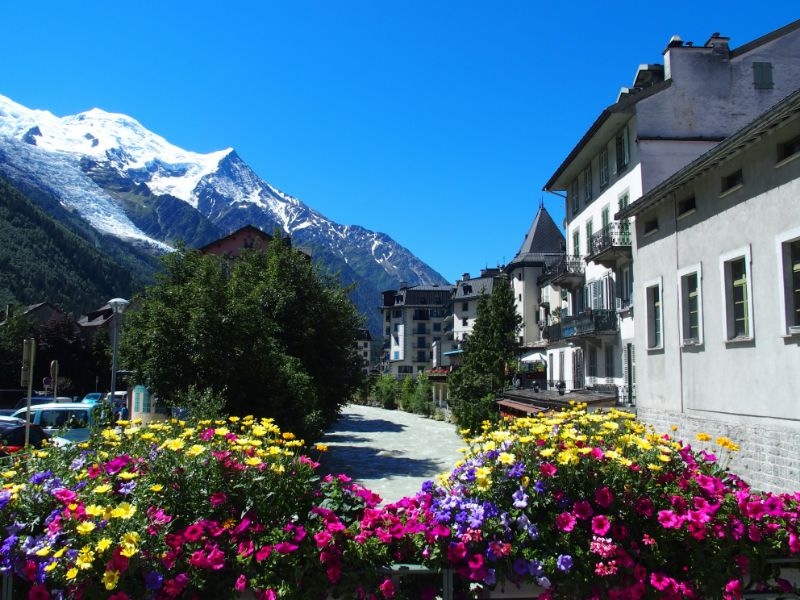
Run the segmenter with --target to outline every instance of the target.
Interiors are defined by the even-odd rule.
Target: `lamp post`
[[[110,402],[112,411],[114,406],[116,386],[117,362],[118,343],[119,331],[119,317],[124,311],[129,304],[128,300],[121,298],[113,298],[107,302],[113,312],[112,351],[112,363],[110,393]]]

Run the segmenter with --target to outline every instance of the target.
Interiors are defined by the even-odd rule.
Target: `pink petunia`
[[[595,495],[595,501],[600,507],[604,508],[608,508],[612,504],[614,497],[611,491],[606,485],[596,490]]]
[[[609,531],[611,524],[608,518],[604,515],[598,515],[593,517],[591,522],[592,530],[594,534],[599,536],[603,536]]]
[[[575,503],[573,507],[573,514],[579,519],[584,520],[588,519],[592,516],[594,512],[591,505],[588,501],[583,500]]]
[[[573,530],[575,526],[576,522],[575,516],[568,512],[564,512],[556,516],[556,522],[557,528],[561,531],[565,532],[569,532]]]
[[[543,477],[549,478],[554,476],[557,472],[557,468],[553,464],[549,463],[542,463],[540,466],[540,472]]]

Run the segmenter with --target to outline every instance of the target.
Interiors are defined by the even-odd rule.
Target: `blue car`
[[[85,395],[81,402],[83,403],[94,404],[99,401],[103,398],[103,392],[93,392]]]

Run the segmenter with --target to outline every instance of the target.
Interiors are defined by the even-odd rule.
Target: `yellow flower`
[[[711,440],[711,436],[706,433],[701,432],[696,435],[697,440],[702,442],[709,441]]]
[[[198,456],[204,452],[205,452],[205,448],[203,446],[195,444],[186,451],[186,455],[190,457],[194,457]]]
[[[144,440],[149,441],[155,439],[155,435],[149,432],[147,432],[141,435],[141,439]]]
[[[103,578],[103,582],[105,587],[107,591],[113,590],[116,586],[118,582],[119,578],[119,571],[113,570],[109,570],[104,573]]]
[[[257,466],[261,464],[262,464],[262,462],[259,458],[255,457],[249,457],[244,460],[244,461],[247,465],[252,466]]]
[[[86,535],[92,532],[96,528],[96,524],[90,521],[86,521],[79,524],[76,528],[77,532],[81,535]]]
[[[48,545],[36,551],[36,555],[41,557],[45,557],[49,555],[51,549]]]
[[[112,488],[112,486],[107,484],[102,484],[94,488],[94,492],[98,494],[104,494],[109,492]]]
[[[287,440],[291,440],[295,439],[296,436],[293,433],[289,432],[284,432],[282,435],[283,439]]]
[[[671,430],[674,432],[678,430],[678,426],[673,424],[671,427]]]
[[[505,465],[512,465],[515,461],[515,456],[507,452],[501,452],[498,457],[498,462]]]
[[[138,477],[138,473],[124,472],[120,472],[118,475],[119,478],[127,481],[135,478]]]
[[[551,456],[554,454],[555,450],[554,448],[544,448],[540,453],[541,456],[546,458]]]
[[[136,507],[132,505],[127,502],[123,502],[118,506],[111,511],[111,516],[115,518],[128,519],[134,515],[136,511]]]
[[[316,445],[315,443],[315,449],[320,452],[327,452],[328,450],[328,446],[325,446],[327,445],[321,443],[317,443]]]
[[[94,552],[90,551],[81,551],[76,558],[76,562],[75,563],[78,568],[82,570],[86,570],[91,569],[94,558]]]
[[[228,428],[224,427],[218,427],[220,428],[216,428],[214,432],[217,436],[221,436],[222,437],[227,435],[230,431]]]
[[[65,553],[67,549],[66,545],[54,553],[53,557],[56,558],[61,558]]]
[[[4,471],[2,474],[3,478],[9,479],[13,478],[16,474],[16,471],[12,470],[7,470],[9,471]]]
[[[235,423],[239,421],[240,420],[239,417],[235,416],[230,416],[229,419],[230,422]]]
[[[155,484],[151,486],[150,485],[150,490],[157,493],[162,491],[164,489],[162,485],[160,484]]]
[[[53,561],[44,567],[44,571],[46,572],[50,572],[54,570],[58,565],[57,561]]]
[[[96,547],[99,552],[105,552],[112,544],[112,540],[104,537],[100,539],[97,543]]]
[[[66,578],[69,580],[75,579],[78,574],[78,569],[74,567],[73,567],[68,570],[66,574]],[[52,563],[55,564],[57,563]]]
[[[267,431],[265,428],[259,425],[254,425],[251,430],[251,434],[256,437],[262,437],[266,435]]]
[[[174,438],[173,439],[169,439],[164,442],[161,447],[163,448],[165,447],[170,450],[175,451],[179,451],[185,447],[185,443],[182,439]]]
[[[659,465],[651,463],[650,463],[646,466],[652,471],[661,471],[662,469],[663,468]]]

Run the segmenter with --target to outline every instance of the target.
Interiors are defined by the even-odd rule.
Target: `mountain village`
[[[515,385],[498,401],[506,415],[524,415],[571,401],[634,407],[640,419],[663,429],[678,422],[683,431],[759,441],[735,459],[736,467],[763,488],[788,489],[800,481],[800,406],[796,391],[800,385],[800,71],[800,25],[800,20],[733,49],[720,33],[713,33],[704,44],[688,44],[675,35],[665,46],[663,64],[640,64],[630,86],[621,88],[616,102],[604,110],[545,184],[544,191],[565,197],[565,235],[541,205],[515,257],[503,268],[483,269],[476,278],[467,273],[453,286],[400,285],[398,289],[384,291],[381,309],[384,323],[382,369],[400,378],[426,370],[434,384],[435,401],[445,405],[447,373],[458,366],[464,340],[470,335],[480,294],[490,294],[498,276],[510,279],[522,325],[519,337],[521,371]]]

